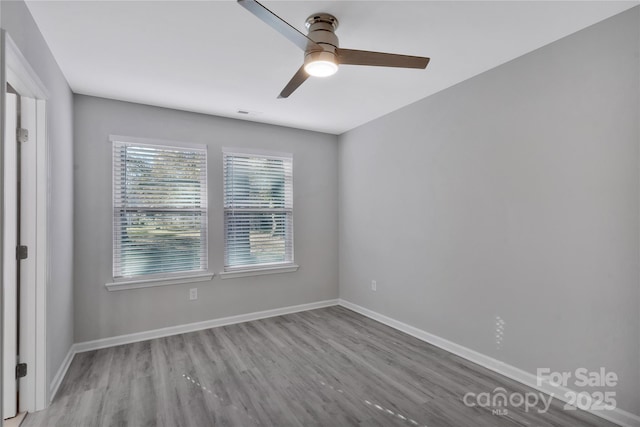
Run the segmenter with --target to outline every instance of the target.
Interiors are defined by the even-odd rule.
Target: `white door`
[[[36,119],[36,100],[32,98],[21,96],[19,101],[20,109],[20,127],[28,132],[28,141],[19,144],[20,169],[19,202],[20,245],[28,247],[28,257],[19,261],[19,344],[18,348],[19,362],[27,365],[27,375],[19,379],[18,387],[20,396],[18,412],[25,412],[34,407],[32,402],[30,408],[26,403],[35,401],[35,389],[34,374],[36,367],[35,357],[36,349],[36,336],[28,331],[35,330],[35,325],[31,324],[36,317],[34,313],[36,297],[36,278],[38,258],[36,240],[36,218],[37,214],[36,181],[38,174],[45,172],[38,169],[36,159],[36,136],[37,132]]]
[[[16,250],[18,243],[18,220],[17,137],[16,133],[17,125],[17,95],[6,93],[5,121],[4,174],[4,237],[3,258],[4,316],[3,363],[3,418],[10,418],[16,415],[17,409],[17,383],[15,377],[15,372],[17,360],[17,294],[18,284]]]

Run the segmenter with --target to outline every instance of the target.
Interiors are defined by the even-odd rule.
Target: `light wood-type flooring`
[[[527,393],[533,390],[445,351],[339,306],[331,307],[87,352],[76,355],[54,401],[48,409],[27,416],[23,427],[161,426],[172,427],[241,426],[330,426],[402,426],[406,427],[527,426],[614,426],[586,412],[564,410],[562,401],[554,401],[548,413],[507,406],[505,415],[492,414],[491,408],[467,407],[462,399],[466,392],[491,392],[499,386],[510,392]]]

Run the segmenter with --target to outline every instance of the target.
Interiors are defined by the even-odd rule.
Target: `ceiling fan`
[[[338,69],[338,65],[361,65],[406,68],[425,69],[430,59],[426,57],[411,56],[340,48],[335,31],[338,26],[338,21],[333,15],[326,13],[317,13],[308,17],[306,21],[308,36],[302,33],[255,0],[237,0],[240,5],[295,44],[305,52],[304,63],[281,92],[278,98],[287,98],[310,76],[325,77],[335,74]]]

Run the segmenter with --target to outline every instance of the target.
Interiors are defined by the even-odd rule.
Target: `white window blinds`
[[[113,140],[113,278],[132,278],[152,275],[163,277],[181,273],[201,272],[207,270],[207,188],[206,146],[179,147]]]
[[[224,184],[225,271],[293,264],[293,183],[292,156],[288,154],[266,155],[255,153],[237,153],[224,148],[223,152]]]

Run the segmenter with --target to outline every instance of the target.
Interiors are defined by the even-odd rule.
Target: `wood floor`
[[[565,411],[561,402],[555,400],[548,413],[507,406],[507,415],[493,415],[490,408],[468,407],[461,401],[466,392],[491,392],[498,386],[510,392],[534,391],[458,357],[344,308],[337,306],[77,354],[74,359],[55,400],[47,410],[28,415],[22,426],[90,427],[95,426],[195,426],[279,426],[403,426],[407,427],[476,426],[614,426],[583,411]]]

